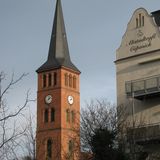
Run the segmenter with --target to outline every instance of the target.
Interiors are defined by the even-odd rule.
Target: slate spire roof
[[[65,67],[71,69],[75,71],[80,72],[74,64],[72,63],[70,58],[68,45],[66,33],[64,21],[62,8],[61,4],[61,0],[57,0],[56,6],[54,19],[53,26],[50,43],[47,61],[37,70],[38,74],[40,72],[48,71],[53,69],[57,69],[63,67]]]

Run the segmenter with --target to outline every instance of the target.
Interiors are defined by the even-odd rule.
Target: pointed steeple
[[[73,63],[72,63],[70,58],[68,45],[66,33],[64,21],[62,8],[61,4],[61,0],[57,0],[56,6],[54,19],[52,33],[51,37],[49,50],[48,57],[47,61],[37,70],[38,74],[40,72],[51,70],[53,69],[57,69],[63,67],[69,68],[75,71],[80,72]]]

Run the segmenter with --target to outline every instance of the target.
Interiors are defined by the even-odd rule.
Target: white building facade
[[[153,12],[150,14],[143,8],[138,8],[133,14],[129,22],[125,33],[122,39],[120,47],[116,50],[116,60],[115,62],[116,66],[117,88],[117,102],[118,106],[124,106],[127,113],[126,121],[134,121],[134,128],[137,128],[134,138],[135,138],[135,143],[142,146],[145,152],[149,155],[157,154],[160,153],[160,11]],[[131,122],[129,127],[133,127]]]

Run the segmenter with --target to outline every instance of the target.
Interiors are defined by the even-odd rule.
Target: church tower
[[[38,81],[37,104],[37,121],[36,150],[36,154],[37,160],[79,160],[80,154],[80,140],[79,136],[80,124],[80,103],[79,82],[79,78],[80,72],[77,68],[72,62],[70,58],[65,28],[62,10],[61,1],[57,0],[53,25],[47,61],[37,70],[38,76]]]

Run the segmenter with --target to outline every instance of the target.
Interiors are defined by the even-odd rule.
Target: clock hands
[[[52,98],[51,97],[47,97],[48,99],[49,102]]]
[[[72,96],[68,96],[68,100],[69,104],[73,104],[73,97]]]
[[[47,95],[45,98],[45,102],[48,104],[52,102],[52,96],[51,95]]]

